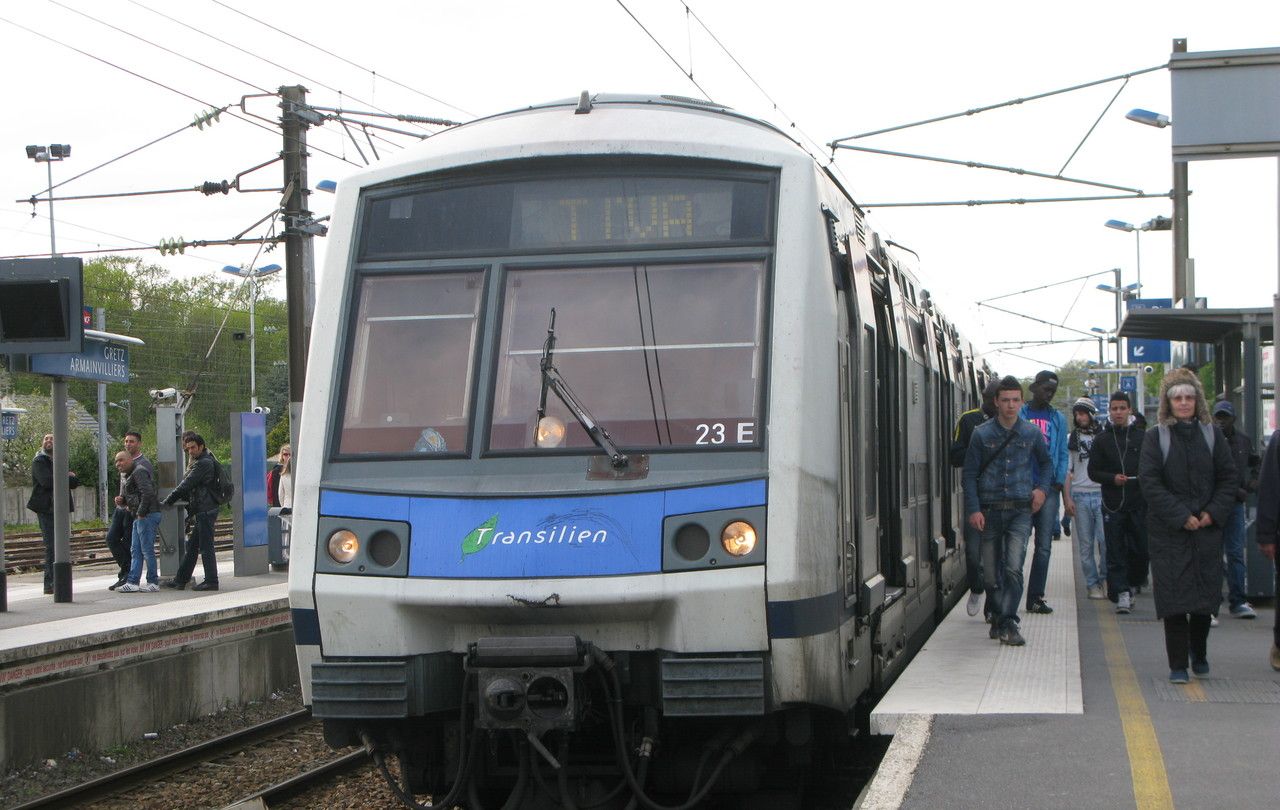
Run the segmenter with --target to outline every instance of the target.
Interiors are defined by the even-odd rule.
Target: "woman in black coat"
[[[1140,484],[1147,504],[1147,524],[1156,613],[1164,622],[1171,683],[1188,683],[1188,654],[1193,672],[1199,676],[1208,675],[1207,640],[1212,615],[1220,608],[1223,577],[1223,528],[1235,503],[1236,473],[1228,440],[1211,421],[1203,389],[1195,373],[1178,368],[1166,375],[1162,383],[1157,428],[1146,431],[1139,467]]]

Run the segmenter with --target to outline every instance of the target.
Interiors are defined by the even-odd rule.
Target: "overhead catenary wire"
[[[879,202],[859,203],[859,207],[865,210],[876,208],[917,207],[979,206],[990,205],[1017,205],[1051,203],[1099,201],[1111,200],[1144,199],[1172,197],[1172,193],[1149,193],[1139,192],[1134,194],[1100,195],[1069,197],[1025,198],[1010,198],[979,200],[975,199],[965,200],[893,202]]]
[[[1162,64],[1068,87],[1017,98],[994,104],[969,109],[965,111],[935,117],[923,120],[856,134],[833,140],[829,145],[834,149],[836,145],[844,142],[902,130],[977,114],[1071,92],[1152,72],[1166,69],[1169,65]]]
[[[400,82],[384,74],[379,74],[374,70],[359,64],[340,55],[299,37],[289,32],[245,12],[220,0],[211,0],[211,2],[313,49],[317,50],[360,70],[368,73],[403,89],[460,112],[474,118],[475,114],[453,104],[431,95],[423,91]]]
[[[38,37],[73,51],[195,102],[207,108],[216,106],[204,100],[152,78],[124,67],[111,61],[14,21],[6,17],[0,16],[0,22],[4,22]],[[278,129],[263,124],[227,110],[227,115],[274,134],[279,135]],[[306,144],[308,148],[354,166],[360,165],[312,144]]]
[[[704,100],[711,101],[711,96],[694,77],[691,70],[687,70],[680,63],[662,43],[635,15],[622,0],[614,0],[627,14],[681,72],[702,94]]]
[[[142,3],[137,0],[127,0],[132,4],[194,32],[224,45],[253,58],[297,76],[306,81],[337,94],[340,98],[345,95],[392,117],[402,120],[407,119],[383,109],[348,92],[341,90],[302,72],[252,52],[235,44]]]

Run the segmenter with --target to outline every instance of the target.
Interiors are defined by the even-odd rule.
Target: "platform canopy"
[[[1127,311],[1119,330],[1120,337],[1147,339],[1164,339],[1195,343],[1213,344],[1234,333],[1241,334],[1246,324],[1256,324],[1259,337],[1264,343],[1272,340],[1272,307],[1232,309],[1139,309]]]

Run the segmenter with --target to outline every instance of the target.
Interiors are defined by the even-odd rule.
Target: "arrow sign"
[[[1146,354],[1147,346],[1145,345],[1139,345],[1133,347],[1131,354],[1136,358],[1144,358]]]

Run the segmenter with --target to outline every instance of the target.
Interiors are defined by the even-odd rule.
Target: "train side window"
[[[878,417],[877,410],[878,402],[876,372],[877,365],[876,346],[876,331],[869,327],[865,327],[861,348],[860,372],[862,377],[861,394],[863,406],[863,461],[861,473],[864,486],[864,502],[865,516],[869,518],[876,515],[878,506],[877,443],[873,437],[878,434]]]

